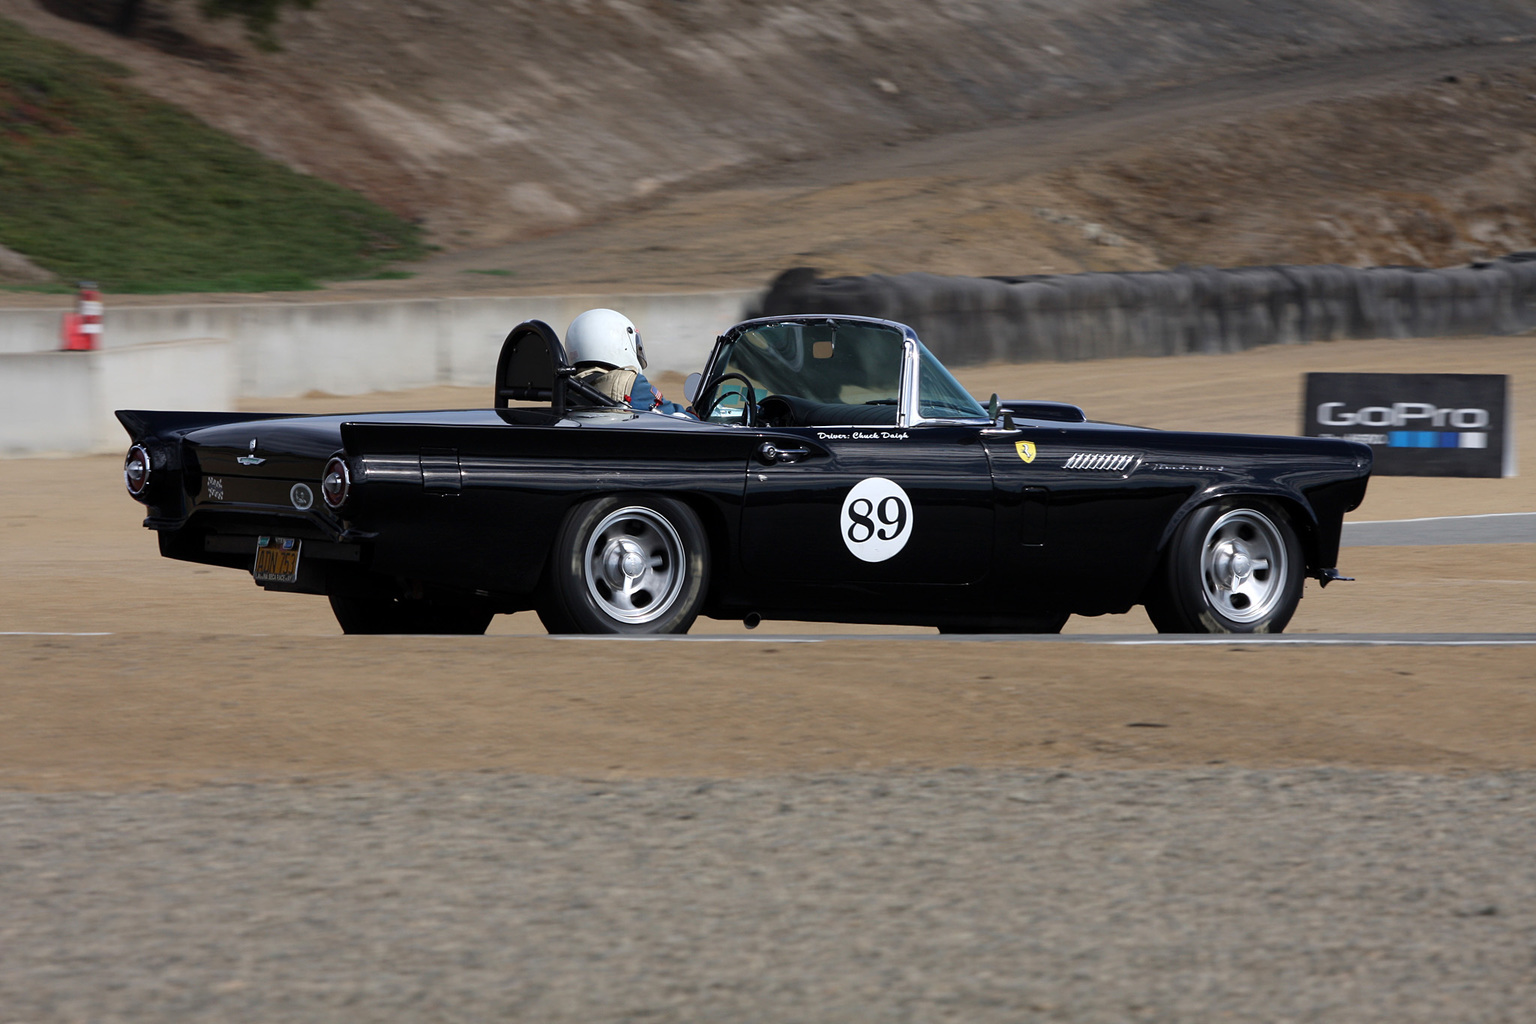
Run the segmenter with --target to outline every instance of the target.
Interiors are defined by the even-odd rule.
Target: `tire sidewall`
[[[650,494],[612,495],[586,501],[572,509],[561,526],[552,552],[546,602],[540,609],[541,618],[551,632],[630,634],[686,633],[697,617],[705,599],[709,572],[708,541],[698,518],[690,507],[676,499]],[[664,518],[676,532],[682,546],[681,569],[683,576],[682,585],[665,614],[650,622],[632,623],[613,618],[594,600],[587,585],[585,563],[586,546],[597,525],[615,509],[641,507]]]
[[[1282,632],[1294,614],[1301,598],[1305,576],[1305,563],[1300,543],[1288,517],[1272,503],[1257,499],[1229,500],[1211,502],[1193,511],[1179,527],[1170,546],[1164,580],[1165,593],[1155,608],[1148,609],[1160,631],[1223,634],[1257,634]],[[1203,585],[1201,563],[1205,539],[1213,524],[1223,515],[1236,510],[1247,510],[1261,514],[1273,524],[1285,550],[1286,574],[1280,598],[1271,613],[1262,618],[1247,623],[1230,619],[1210,604]]]

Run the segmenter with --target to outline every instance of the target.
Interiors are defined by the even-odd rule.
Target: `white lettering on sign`
[[[1320,404],[1317,409],[1317,418],[1320,425],[1411,428],[1440,428],[1448,425],[1460,429],[1478,429],[1487,426],[1491,420],[1489,411],[1478,408],[1453,409],[1422,402],[1398,402],[1388,406],[1369,406],[1353,411],[1342,411],[1346,403],[1335,401]]]
[[[866,562],[879,562],[891,558],[903,549],[913,531],[913,505],[902,487],[889,479],[876,477],[862,480],[850,490],[842,506],[840,526],[844,543],[855,556]]]

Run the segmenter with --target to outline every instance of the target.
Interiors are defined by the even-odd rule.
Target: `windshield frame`
[[[720,385],[717,375],[725,372],[723,355],[742,333],[757,327],[779,324],[853,323],[885,327],[900,332],[902,340],[901,368],[897,409],[897,427],[904,428],[925,425],[988,425],[992,422],[984,413],[978,417],[923,417],[920,407],[922,353],[926,352],[941,369],[944,363],[924,347],[913,328],[899,322],[870,317],[831,314],[801,315],[754,318],[734,325],[718,337],[703,374],[703,384],[695,397],[695,401],[709,397]]]

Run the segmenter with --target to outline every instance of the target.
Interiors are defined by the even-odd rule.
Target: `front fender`
[[[1189,516],[1197,509],[1214,502],[1259,499],[1278,504],[1290,520],[1301,544],[1309,574],[1314,574],[1324,566],[1331,566],[1336,562],[1341,522],[1334,525],[1330,533],[1305,492],[1276,483],[1249,480],[1219,482],[1197,490],[1181,505],[1165,526],[1158,543],[1159,558],[1167,551],[1175,534]]]

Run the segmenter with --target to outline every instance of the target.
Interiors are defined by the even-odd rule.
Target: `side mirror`
[[[702,381],[702,374],[697,371],[688,375],[683,386],[683,393],[687,402],[692,403],[698,393],[699,387]]]

